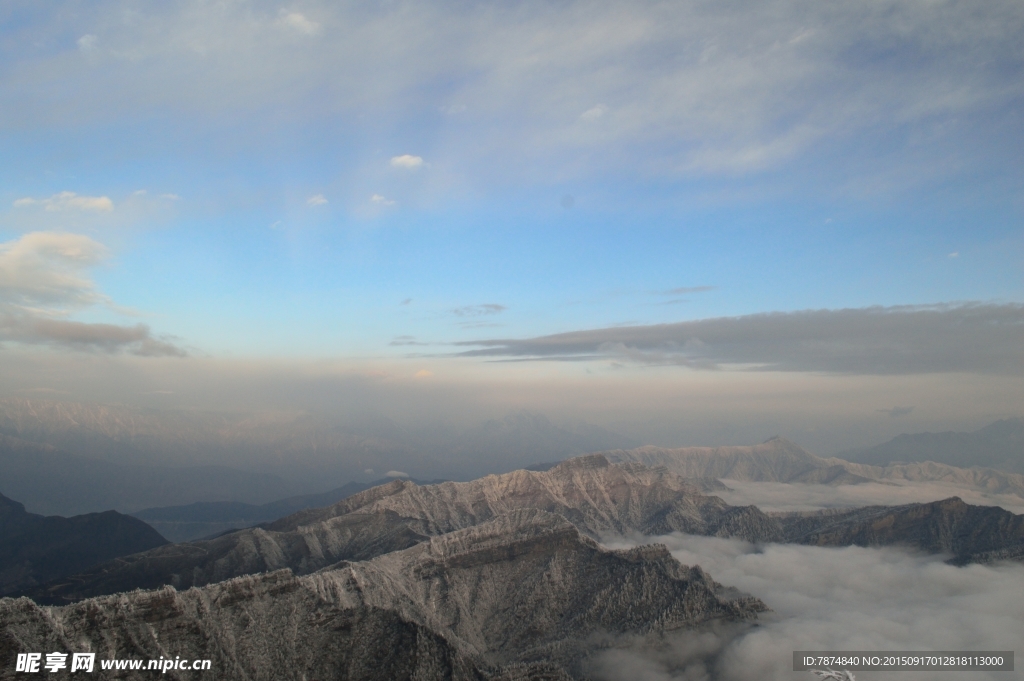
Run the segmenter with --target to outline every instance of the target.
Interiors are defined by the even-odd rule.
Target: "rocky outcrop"
[[[0,601],[0,658],[8,659],[25,650],[93,651],[100,657],[155,659],[164,656],[214,660],[213,679],[295,679],[336,678],[373,680],[410,679],[570,679],[603,634],[657,632],[700,625],[712,620],[750,620],[766,607],[754,598],[732,599],[698,567],[682,567],[659,545],[618,552],[604,549],[561,517],[534,509],[502,515],[474,527],[433,538],[417,546],[363,562],[346,562],[300,578],[286,570],[240,578],[188,591],[161,590],[100,597],[60,608],[41,607],[26,599]],[[149,678],[144,672],[122,678]]]
[[[777,523],[754,507],[731,507],[719,498],[703,495],[696,486],[663,469],[651,469],[638,465],[612,465],[600,455],[575,458],[544,472],[522,470],[463,483],[447,482],[423,487],[402,479],[356,494],[328,508],[304,511],[270,524],[210,540],[170,546],[110,562],[88,572],[28,593],[40,602],[59,603],[137,588],[155,588],[167,584],[180,588],[210,584],[236,576],[287,568],[305,575],[341,560],[363,560],[410,547],[435,536],[470,527],[519,509],[537,509],[560,515],[589,536],[636,532],[651,535],[674,531],[764,541],[782,539]]]

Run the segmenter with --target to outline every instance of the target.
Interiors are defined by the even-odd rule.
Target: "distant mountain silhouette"
[[[206,501],[235,501],[258,505],[288,496],[321,491],[397,469],[417,478],[468,479],[490,473],[506,472],[539,461],[556,461],[598,450],[636,447],[642,443],[582,421],[553,422],[542,414],[526,411],[459,427],[437,422],[407,427],[380,415],[355,417],[321,412],[232,412],[142,409],[128,406],[39,400],[0,399],[0,434],[96,462],[137,469],[146,466],[176,469],[216,466],[205,477],[220,477],[216,485],[173,496],[114,506],[125,511]],[[67,514],[106,509],[110,505],[68,508],[55,500],[44,512]],[[45,510],[36,499],[22,499],[32,510]],[[249,481],[231,477],[230,471],[248,471]],[[276,480],[276,486],[263,484]]]
[[[69,453],[49,445],[31,442],[0,434],[0,481],[3,491],[14,491],[28,508],[42,513],[68,516],[110,508],[123,512],[159,505],[169,505],[201,500],[240,500],[259,503],[299,490],[278,477],[221,466],[196,466],[182,467],[127,465],[98,460]]]
[[[119,557],[151,549],[169,543],[158,532],[141,520],[112,511],[69,517],[52,516],[46,517],[26,512],[23,505],[0,494],[0,596],[16,595],[38,584],[79,572],[96,564]]]
[[[319,494],[299,495],[260,505],[237,502],[197,502],[192,504],[144,509],[130,514],[150,524],[173,543],[213,537],[230,530],[241,529],[276,520],[303,510],[330,506],[352,495],[375,486],[389,483],[391,479],[382,479],[371,483],[351,482],[341,487]],[[431,484],[442,481],[413,481],[418,484]]]
[[[998,421],[978,430],[970,432],[954,432],[903,434],[885,443],[873,447],[848,451],[836,455],[848,461],[883,466],[896,462],[916,462],[931,461],[964,468],[982,467],[1020,474],[1024,474],[1024,419],[1008,419]]]
[[[612,461],[641,463],[648,466],[662,466],[679,475],[695,481],[725,479],[788,483],[823,484],[834,486],[875,482],[941,482],[987,493],[1013,494],[1024,498],[1024,475],[981,467],[965,468],[929,461],[893,464],[882,466],[851,462],[838,458],[821,458],[810,453],[784,438],[774,437],[762,443],[750,446],[690,447],[671,449],[647,446],[631,450],[615,450],[603,453]],[[705,486],[706,491],[714,491],[714,486]]]

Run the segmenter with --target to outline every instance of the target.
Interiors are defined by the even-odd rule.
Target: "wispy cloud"
[[[86,236],[68,233],[34,232],[0,245],[0,339],[29,344],[53,345],[68,348],[106,352],[124,351],[143,356],[184,356],[186,352],[174,344],[173,339],[155,337],[147,325],[122,326],[113,324],[88,323],[67,319],[72,313],[97,305],[119,310],[108,297],[99,292],[87,272],[106,258],[109,252],[103,245]]]
[[[391,200],[380,194],[373,194],[370,198],[371,203],[380,206],[384,207],[388,207],[397,205],[397,201]]]
[[[279,17],[279,23],[283,26],[307,35],[314,35],[320,32],[321,27],[319,23],[312,21],[302,14],[297,12],[289,12],[281,9]]]
[[[452,309],[450,312],[458,317],[471,318],[498,314],[508,309],[505,305],[491,303],[489,304],[470,305]]]
[[[716,289],[716,286],[704,285],[702,286],[678,287],[664,291],[663,293],[667,295],[682,295],[708,292]]]
[[[402,335],[394,338],[389,344],[391,346],[425,346],[430,344],[419,341],[413,336],[409,335]]]
[[[525,339],[484,339],[456,344],[476,348],[460,353],[465,356],[550,360],[611,359],[650,364],[674,364],[699,368],[719,368],[733,364],[759,370],[828,372],[858,374],[905,374],[941,372],[1024,373],[1024,305],[975,303],[767,313],[727,318],[719,318],[646,326],[629,326],[578,331]]]
[[[323,194],[316,194],[308,198],[306,203],[310,206],[319,206],[328,204],[328,200],[324,196]]]
[[[108,212],[114,209],[113,203],[109,197],[103,196],[82,196],[70,191],[64,191],[46,198],[40,199],[28,197],[18,199],[13,202],[14,208],[22,208],[36,206],[42,206],[44,210],[51,211],[79,210]]]
[[[956,137],[980,115],[1014,106],[1024,89],[1017,76],[1023,60],[1017,46],[1024,16],[1018,3],[1006,0],[982,4],[952,3],[939,12],[924,4],[853,2],[826,5],[809,0],[723,3],[606,3],[594,6],[576,0],[521,8],[472,1],[456,10],[444,3],[401,0],[383,7],[324,3],[260,13],[243,3],[145,6],[124,21],[118,3],[96,3],[87,24],[82,20],[76,52],[104,45],[122,86],[114,92],[104,85],[111,72],[81,68],[64,53],[25,50],[12,66],[2,98],[6,116],[22,125],[108,123],[173,107],[197,122],[214,112],[233,111],[243,125],[265,125],[255,119],[272,104],[290,129],[338,112],[371,127],[382,111],[410,130],[424,130],[425,120],[407,112],[464,111],[468,102],[472,125],[440,132],[466,172],[547,173],[549,178],[613,167],[665,175],[684,173],[741,173],[775,167],[812,149],[820,139],[851,140],[927,125],[935,134],[935,149],[973,152]],[[56,13],[32,26],[31,36],[52,41],[67,33],[69,20]],[[328,25],[338,32],[309,50],[288,37],[321,35]],[[53,88],[67,105],[56,108],[38,89]],[[580,150],[593,152],[601,163],[578,164]],[[88,31],[103,25],[100,39]]]

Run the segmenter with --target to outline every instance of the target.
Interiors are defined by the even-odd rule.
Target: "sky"
[[[378,402],[396,413],[445,418],[524,407],[601,422],[659,444],[722,444],[786,434],[824,451],[876,442],[903,431],[976,427],[1021,412],[1024,401],[1024,163],[1024,6],[1014,0],[979,3],[951,0],[655,2],[270,2],[185,0],[154,5],[125,1],[35,3],[16,0],[0,5],[0,374],[3,396],[38,396],[162,406],[276,406],[298,406]],[[317,402],[307,388],[328,382],[333,392]]]

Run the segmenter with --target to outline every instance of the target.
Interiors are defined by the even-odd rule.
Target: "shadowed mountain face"
[[[672,473],[636,465],[613,466],[601,455],[576,458],[545,472],[521,470],[464,483],[450,482],[426,486],[400,480],[356,494],[329,508],[304,511],[263,526],[236,532],[211,540],[168,546],[112,562],[30,593],[39,602],[58,603],[138,588],[155,588],[167,584],[180,588],[205,585],[240,575],[288,568],[305,575],[341,560],[365,560],[426,541],[430,537],[467,528],[519,509],[539,509],[560,515],[592,538],[608,532],[658,534],[676,531],[762,541],[781,540],[779,524],[753,507],[731,507],[720,499],[703,495],[698,489]]]
[[[1008,419],[999,421],[973,432],[952,432],[907,434],[901,435],[888,442],[874,447],[849,451],[838,455],[849,461],[880,466],[885,466],[893,462],[915,462],[930,461],[963,468],[978,467],[990,468],[1024,475],[1024,419]]]
[[[240,578],[185,592],[170,589],[103,597],[48,611],[26,600],[0,600],[0,657],[7,659],[23,649],[93,650],[101,657],[158,658],[169,649],[184,657],[215,660],[212,678],[280,679],[342,678],[372,681],[398,679],[568,679],[597,644],[595,634],[656,633],[721,620],[749,620],[766,607],[754,598],[732,598],[700,569],[681,566],[659,545],[618,552],[605,550],[558,516],[530,509],[499,516],[488,521],[369,561],[340,564],[302,578],[285,571]]]
[[[956,497],[936,502],[889,507],[875,506],[842,511],[830,510],[811,513],[777,514],[786,542],[825,546],[859,546],[908,545],[933,553],[953,554],[952,563],[961,565],[973,562],[990,562],[1007,559],[1024,561],[1024,517],[997,507],[968,505]]]
[[[135,553],[167,544],[166,540],[153,529],[140,520],[111,511],[67,518],[56,516],[45,517],[26,512],[23,505],[0,495],[0,596],[20,593],[41,583],[79,572],[97,564],[119,556]]]

